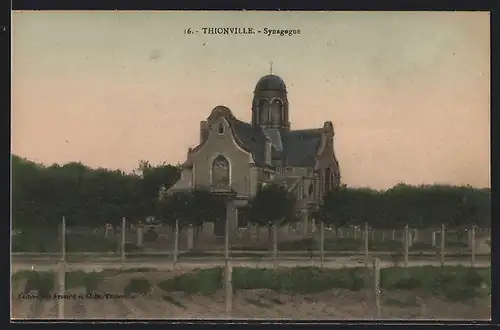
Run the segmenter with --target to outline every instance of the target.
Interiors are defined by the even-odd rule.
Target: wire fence
[[[472,227],[459,230],[442,226],[435,228],[418,229],[408,228],[387,230],[373,229],[366,223],[364,227],[334,228],[311,226],[309,231],[300,231],[288,225],[276,228],[276,248],[273,243],[274,239],[273,228],[251,226],[235,229],[229,236],[229,250],[232,257],[249,257],[264,258],[273,256],[270,252],[281,258],[292,257],[326,258],[338,256],[381,255],[407,258],[411,256],[434,256],[440,259],[447,257],[486,256],[491,254],[491,229]],[[88,260],[94,257],[118,258],[124,263],[127,259],[154,257],[186,258],[191,257],[214,259],[225,253],[224,237],[215,235],[213,223],[206,223],[198,227],[180,228],[177,236],[174,229],[167,226],[139,225],[128,224],[124,218],[121,226],[114,227],[109,225],[99,228],[70,227],[53,231],[16,233],[13,237],[12,255],[14,260],[37,257],[57,259],[62,257],[64,247],[65,258],[69,261]]]
[[[27,260],[35,263],[41,259],[54,259],[59,261],[57,269],[57,290],[62,297],[66,292],[66,279],[68,270],[72,263],[109,260],[118,261],[124,267],[140,264],[147,264],[147,257],[160,257],[160,263],[165,264],[165,257],[171,257],[173,268],[185,263],[193,263],[190,258],[223,260],[223,285],[225,297],[225,316],[230,319],[233,314],[233,267],[243,264],[237,258],[247,258],[246,266],[266,268],[276,268],[285,263],[301,265],[307,256],[311,260],[317,260],[318,245],[310,242],[319,243],[319,266],[338,268],[340,262],[352,263],[349,267],[360,267],[361,265],[350,260],[338,261],[339,253],[348,256],[359,256],[366,272],[365,283],[372,283],[370,298],[374,307],[374,318],[381,318],[383,306],[382,293],[380,281],[381,264],[389,262],[398,267],[402,264],[405,269],[410,267],[410,258],[421,258],[427,255],[436,259],[441,266],[445,266],[445,258],[470,257],[470,267],[484,267],[475,262],[478,256],[489,256],[492,251],[489,247],[483,251],[479,251],[483,240],[490,240],[490,230],[476,227],[460,231],[446,228],[412,229],[406,226],[401,230],[374,230],[367,224],[362,228],[353,227],[349,228],[325,229],[323,225],[301,234],[287,226],[282,228],[264,228],[248,227],[231,234],[231,259],[223,258],[225,251],[215,248],[211,250],[199,250],[204,238],[214,239],[217,244],[219,238],[213,234],[213,226],[192,227],[179,230],[178,240],[173,229],[163,227],[129,226],[124,218],[119,228],[108,227],[95,229],[79,228],[66,228],[64,218],[59,232],[52,235],[54,246],[49,248],[60,251],[44,252],[32,251],[12,252],[13,262]],[[272,260],[266,260],[270,255],[268,249],[245,243],[263,240],[275,240],[278,237],[283,245],[272,245],[282,248],[273,250]],[[66,308],[64,298],[57,301],[59,319],[64,317]],[[163,237],[169,242],[164,250],[153,245]],[[182,249],[177,248],[181,242],[185,244]],[[43,238],[44,234],[38,231],[38,237]],[[94,252],[84,251],[91,246]],[[31,248],[40,248],[40,245],[34,244]],[[24,246],[17,240],[18,248]],[[151,259],[152,265],[159,259]],[[102,251],[104,247],[108,247],[109,251]],[[24,233],[17,233],[20,239]],[[196,242],[199,249],[194,249]],[[137,250],[128,251],[132,247]],[[420,305],[425,307],[423,300]]]

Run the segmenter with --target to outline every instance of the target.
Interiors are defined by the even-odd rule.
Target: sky
[[[336,133],[334,143],[343,181],[347,186],[386,189],[402,182],[415,185],[436,183],[490,187],[490,16],[487,12],[177,12],[15,11],[12,17],[12,153],[45,164],[79,161],[91,166],[133,171],[139,160],[149,160],[152,164],[184,162],[188,147],[195,147],[199,139],[199,122],[206,119],[216,105],[226,105],[239,120],[250,121],[253,91],[258,78],[269,73],[269,62],[273,61],[273,73],[281,77],[287,84],[291,129],[321,128],[326,120],[333,122]],[[212,27],[243,27],[256,29],[300,29],[300,34],[291,36],[243,35],[225,35],[185,34],[186,29],[198,30]]]

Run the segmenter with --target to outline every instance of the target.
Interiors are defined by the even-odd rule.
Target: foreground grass
[[[371,271],[364,268],[323,269],[312,267],[303,267],[276,269],[263,269],[236,267],[233,271],[233,290],[247,290],[266,289],[289,294],[313,294],[335,289],[343,289],[353,291],[371,288],[372,284]],[[423,266],[404,269],[397,267],[381,269],[381,289],[387,291],[417,291],[439,296],[443,296],[451,300],[468,300],[488,295],[491,291],[491,268],[471,268],[460,266],[449,266],[443,267]],[[180,291],[192,294],[199,293],[209,295],[214,293],[223,288],[223,271],[221,267],[196,270],[158,283],[158,287],[167,292],[176,292]],[[100,281],[106,278],[125,273],[141,273],[153,270],[146,268],[123,270],[108,270],[86,273],[82,271],[66,272],[66,288],[70,289],[80,287],[84,287],[87,293],[95,292]],[[23,292],[28,293],[35,290],[41,298],[50,295],[55,289],[56,274],[52,272],[21,271],[13,275],[12,281],[26,280]],[[150,293],[155,284],[144,278],[131,278],[124,289],[124,295],[137,294],[142,295]]]
[[[322,292],[334,289],[344,289],[355,291],[371,287],[371,276],[365,268],[323,269],[311,267],[298,267],[296,268],[275,270],[271,269],[233,268],[233,290],[256,289],[269,289],[274,291],[292,294],[309,294]],[[423,290],[435,295],[441,295],[453,300],[466,300],[490,294],[491,278],[490,268],[474,269],[463,267],[438,267],[426,266],[405,269],[401,268],[389,268],[381,270],[381,290]],[[183,291],[189,293],[211,294],[222,288],[222,281],[223,271],[221,267],[194,271],[162,282],[157,285],[167,292]]]

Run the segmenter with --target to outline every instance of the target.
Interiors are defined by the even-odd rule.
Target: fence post
[[[444,267],[445,263],[445,226],[446,225],[442,224],[441,229],[441,240],[440,255],[441,267]]]
[[[225,261],[224,278],[225,300],[225,306],[226,318],[231,318],[232,310],[232,292],[233,294],[232,285],[232,266],[228,258]]]
[[[62,230],[61,245],[62,243],[61,250],[61,262],[65,263],[66,261],[66,220],[64,215],[62,218]]]
[[[375,230],[372,228],[371,232],[372,236],[371,234],[372,238],[372,241],[376,240],[375,239]]]
[[[324,222],[322,219],[320,222],[320,268],[323,268],[324,266],[324,227]]]
[[[364,235],[364,240],[365,258],[365,268],[368,268],[368,264],[369,246],[369,241],[368,228],[368,224],[369,223],[365,222]]]
[[[188,251],[193,249],[194,247],[194,228],[192,224],[189,224],[187,227],[186,240],[187,238],[187,244],[186,248]]]
[[[475,230],[476,228],[474,224],[471,229],[471,267],[474,268],[475,266]]]
[[[140,223],[139,222],[136,226],[137,244],[139,247],[143,246],[144,240],[144,224]]]
[[[382,230],[381,235],[381,241],[385,241],[385,230]]]
[[[380,259],[378,258],[374,258],[373,261],[373,279],[375,303],[376,311],[376,318],[379,319],[381,318],[381,314],[380,293]]]
[[[432,233],[432,246],[433,248],[436,247],[436,231],[433,230]]]
[[[121,260],[122,266],[125,262],[125,250],[126,230],[126,220],[124,216],[122,219],[122,223],[121,242]]]
[[[408,258],[409,242],[409,238],[408,225],[406,224],[404,228],[404,236],[403,240],[404,244],[404,268],[408,268]]]
[[[395,238],[395,234],[396,230],[394,228],[392,231],[392,239],[394,242]]]
[[[64,216],[62,217],[61,236],[61,256],[58,274],[58,289],[59,293],[58,306],[58,319],[64,319],[65,299],[64,301],[65,288],[66,266],[66,220]]]
[[[179,230],[180,228],[178,219],[176,219],[175,224],[174,238],[173,255],[173,260],[174,268],[178,260],[179,244]]]
[[[272,253],[273,259],[273,268],[276,269],[277,267],[277,262],[278,246],[277,227],[276,223],[273,223],[272,228],[273,240],[272,245],[273,243],[273,249]]]
[[[354,226],[354,240],[357,240],[357,228],[358,227]]]

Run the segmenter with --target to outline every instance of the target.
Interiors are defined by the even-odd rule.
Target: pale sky
[[[253,90],[258,79],[269,72],[269,61],[273,61],[273,73],[281,76],[287,85],[292,129],[317,128],[328,120],[333,122],[336,134],[334,143],[343,181],[347,185],[387,188],[401,182],[409,184],[440,183],[490,187],[490,21],[488,12],[145,12],[71,12],[13,12],[13,36],[12,151],[17,155],[46,164],[79,161],[93,167],[119,168],[130,172],[142,158],[155,164],[184,162],[188,148],[196,145],[199,139],[199,122],[206,119],[216,105],[225,105],[241,120],[250,121]],[[199,29],[205,27],[235,27],[300,29],[302,34],[293,36],[237,35],[184,35],[185,28]]]

